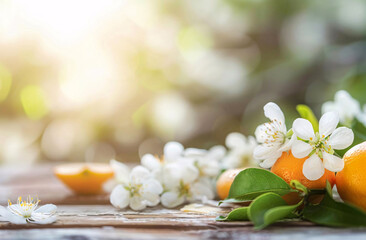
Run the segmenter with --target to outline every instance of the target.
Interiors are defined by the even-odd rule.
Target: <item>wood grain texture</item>
[[[115,209],[109,204],[108,195],[92,196],[75,196],[52,175],[52,165],[43,165],[36,168],[28,169],[0,169],[0,201],[1,205],[6,205],[8,199],[14,200],[20,195],[37,195],[42,200],[41,204],[54,203],[58,206],[58,221],[50,225],[38,225],[34,224],[20,225],[15,225],[0,221],[0,239],[292,239],[320,239],[324,237],[328,239],[366,239],[366,229],[338,229],[319,227],[307,222],[283,222],[275,224],[267,229],[260,231],[254,231],[251,222],[216,222],[215,217],[231,210],[228,208],[219,208],[213,207],[205,208],[206,213],[199,213],[186,208],[187,212],[181,211],[180,208],[174,209],[166,209],[159,206],[147,209],[141,212],[131,211],[130,209],[120,210]]]

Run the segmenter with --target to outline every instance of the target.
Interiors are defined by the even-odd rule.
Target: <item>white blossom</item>
[[[264,168],[269,168],[273,166],[273,165],[282,154],[284,151],[288,151],[291,147],[291,145],[295,137],[294,135],[290,138],[287,133],[287,129],[285,123],[285,119],[284,115],[282,111],[277,104],[270,102],[264,106],[264,113],[266,117],[270,119],[270,121],[257,127],[255,134],[257,140],[259,144],[254,150],[254,158],[262,161],[259,165]]]
[[[199,170],[190,163],[184,164],[172,163],[164,168],[164,184],[165,190],[161,197],[161,201],[162,205],[166,207],[171,208],[178,206],[186,202],[199,201],[203,199],[214,199],[214,194],[210,182],[203,178],[199,178]]]
[[[132,210],[141,210],[149,206],[156,206],[160,201],[160,194],[164,191],[159,181],[153,178],[148,169],[142,166],[138,166],[132,169],[129,175],[129,179],[128,183],[120,184],[115,187],[112,192],[110,196],[110,201],[112,205],[118,208],[125,208],[129,205]]]
[[[229,134],[226,138],[225,143],[229,150],[227,154],[223,160],[223,167],[227,169],[235,168],[239,168],[251,166],[255,166],[257,161],[254,161],[253,153],[255,148],[258,146],[257,142],[253,136],[249,136],[247,137],[240,133],[235,132]]]
[[[54,204],[47,204],[42,206],[37,209],[39,200],[35,200],[29,196],[26,200],[22,200],[19,196],[17,203],[13,205],[9,200],[7,208],[0,206],[0,221],[7,221],[16,224],[24,224],[28,223],[43,224],[49,224],[54,222],[57,220],[57,216],[55,215],[57,208]]]
[[[187,160],[185,161],[190,161],[198,170],[200,174],[200,177],[207,177],[216,178],[220,172],[222,168],[221,167],[221,162],[226,153],[226,149],[222,146],[218,145],[213,147],[208,150],[193,148],[186,148],[184,155]]]
[[[103,184],[103,190],[110,193],[118,184],[123,184],[127,183],[129,179],[128,177],[130,172],[130,168],[126,165],[113,159],[111,160],[110,161],[110,165],[113,171],[114,175],[114,177],[110,179]]]
[[[162,173],[164,166],[170,163],[172,163],[180,161],[184,162],[185,161],[184,156],[184,149],[183,145],[177,142],[172,141],[165,144],[164,148],[163,155],[162,157],[151,155],[153,154],[145,154],[141,159],[141,165],[145,167],[150,170],[155,179],[156,179],[161,182],[162,182]]]
[[[335,112],[328,112],[322,116],[319,122],[319,132],[315,133],[312,124],[308,120],[301,118],[296,119],[293,124],[293,131],[300,140],[296,139],[292,145],[292,154],[297,158],[310,157],[304,161],[303,172],[304,176],[310,180],[316,180],[322,177],[325,171],[325,168],[330,171],[337,172],[342,170],[344,166],[344,161],[340,158],[334,155],[334,150],[344,149],[351,145],[354,139],[354,135],[351,129],[344,127],[336,128],[339,122],[339,115]]]
[[[339,115],[339,119],[342,124],[346,126],[350,127],[352,123],[355,118],[361,117],[361,110],[360,103],[350,95],[347,91],[343,90],[341,90],[335,93],[334,101],[330,101],[326,102],[322,105],[322,110],[323,114],[327,112],[336,111]]]

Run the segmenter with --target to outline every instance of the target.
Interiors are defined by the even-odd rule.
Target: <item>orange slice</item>
[[[76,193],[86,195],[98,194],[103,192],[103,183],[114,176],[113,171],[109,164],[97,163],[71,163],[57,166],[54,169],[54,174],[67,186]]]

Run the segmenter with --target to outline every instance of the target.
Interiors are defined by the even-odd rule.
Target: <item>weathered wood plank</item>
[[[250,222],[216,222],[215,217],[230,210],[231,208],[209,209],[204,213],[192,212],[184,212],[179,209],[166,209],[161,207],[149,208],[141,212],[137,212],[129,210],[118,210],[112,207],[109,203],[108,195],[90,196],[78,196],[74,195],[54,177],[50,165],[43,165],[32,169],[9,169],[0,168],[0,205],[6,205],[8,199],[15,200],[18,196],[37,195],[42,200],[41,204],[52,203],[58,205],[59,220],[55,223],[50,225],[37,225],[33,224],[21,225],[15,225],[3,222],[0,223],[0,239],[137,239],[272,239],[310,240],[324,237],[335,240],[349,238],[356,239],[366,239],[366,229],[339,229],[320,227],[307,222],[286,222],[278,223],[262,231],[254,231]]]
[[[202,239],[221,239],[229,240],[233,239],[244,240],[260,239],[271,240],[316,240],[323,239],[342,240],[346,239],[359,240],[364,240],[366,237],[365,231],[361,229],[341,229],[317,227],[313,228],[305,227],[282,227],[275,226],[261,231],[255,231],[251,228],[242,228],[242,227],[226,229],[187,230],[165,229],[146,229],[124,228],[105,227],[101,228],[69,228],[47,229],[33,229],[11,230],[0,230],[1,239],[8,240],[28,239],[33,240],[50,239],[59,240],[71,239],[76,240],[103,239],[107,240],[112,239],[147,239],[145,240],[156,239],[162,240],[171,239],[183,240],[187,239],[191,240]]]
[[[146,228],[169,229],[177,229],[184,230],[199,229],[203,230],[208,229],[236,228],[241,227],[252,227],[251,222],[216,222],[215,218],[220,214],[216,213],[205,214],[189,213],[182,212],[178,209],[167,209],[160,207],[150,208],[141,212],[129,211],[131,210],[123,211],[117,210],[111,206],[105,205],[92,205],[88,206],[82,205],[67,205],[65,206],[59,206],[58,214],[59,218],[56,223],[49,225],[39,225],[35,224],[19,225],[15,225],[4,222],[0,224],[0,229],[54,228],[99,227],[109,226],[119,228]],[[311,226],[312,224],[305,222],[293,222],[285,224],[289,226]]]

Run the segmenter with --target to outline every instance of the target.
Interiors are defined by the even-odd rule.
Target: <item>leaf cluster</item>
[[[256,229],[262,229],[278,221],[293,220],[306,220],[321,225],[335,227],[366,227],[366,213],[359,209],[349,204],[337,201],[333,199],[331,186],[328,181],[325,189],[308,189],[295,179],[289,185],[281,178],[269,171],[263,169],[253,168],[242,170],[235,178],[230,189],[228,198],[221,202],[250,202],[250,206],[236,208],[226,216],[221,216],[216,219],[218,221],[251,221]],[[301,200],[296,204],[292,205],[288,205],[282,196],[293,192],[297,193]],[[320,194],[325,196],[319,204],[314,204],[309,201],[310,196]]]

